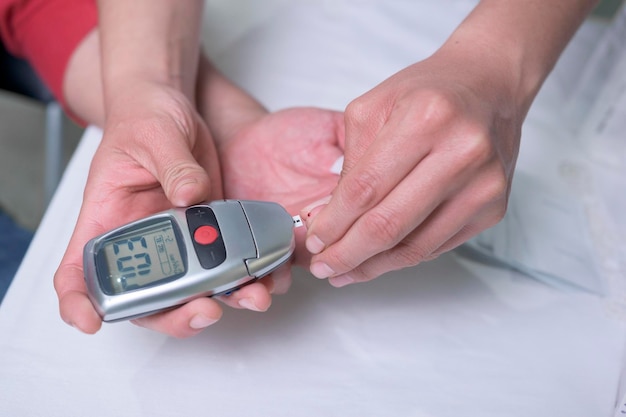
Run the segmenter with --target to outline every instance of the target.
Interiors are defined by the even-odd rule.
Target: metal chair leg
[[[63,148],[63,111],[58,102],[53,101],[47,104],[46,109],[45,146],[45,169],[44,188],[46,205],[50,202],[58,184],[61,178],[62,170]]]

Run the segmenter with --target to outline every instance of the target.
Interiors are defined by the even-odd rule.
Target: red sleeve
[[[29,61],[31,65],[59,101],[67,108],[63,95],[63,79],[67,64],[74,50],[85,36],[97,25],[97,7],[94,0],[0,0],[0,34],[7,49],[13,54]]]

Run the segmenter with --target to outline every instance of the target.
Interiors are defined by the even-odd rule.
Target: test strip
[[[300,216],[301,215],[294,215],[293,218],[294,228],[297,228],[303,226],[304,224]]]

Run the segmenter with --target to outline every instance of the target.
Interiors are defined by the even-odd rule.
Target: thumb
[[[168,200],[175,206],[183,207],[198,203],[210,198],[211,182],[209,177],[205,170],[198,164],[190,153],[177,158],[172,156],[163,164],[156,163],[157,171],[157,178],[161,185]]]
[[[160,183],[167,198],[174,206],[182,207],[192,205],[208,199],[211,194],[211,180],[205,170],[198,162],[192,153],[186,140],[168,140],[162,141],[160,147],[149,150],[149,169]]]

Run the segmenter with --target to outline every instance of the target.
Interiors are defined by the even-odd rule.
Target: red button
[[[214,242],[219,236],[218,232],[215,227],[208,225],[204,225],[197,228],[194,233],[194,240],[199,244],[204,245],[208,245]]]

